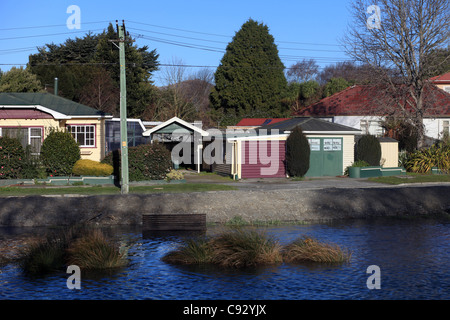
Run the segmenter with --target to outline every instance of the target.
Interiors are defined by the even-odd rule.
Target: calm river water
[[[390,299],[400,300],[419,299],[423,300],[450,299],[450,222],[431,219],[379,219],[342,221],[334,223],[268,227],[264,229],[284,244],[306,234],[324,242],[333,242],[352,251],[352,258],[349,263],[335,266],[301,265],[283,265],[240,271],[230,270],[226,271],[213,268],[191,268],[168,265],[160,260],[163,255],[175,247],[182,239],[182,235],[144,236],[139,229],[111,229],[115,236],[135,242],[130,250],[130,266],[110,275],[81,275],[81,290],[69,290],[66,285],[69,274],[62,272],[35,279],[24,276],[19,268],[12,264],[0,267],[0,299],[7,300],[25,299],[30,300],[56,299],[107,300],[155,299],[168,300],[236,299],[245,300],[261,299],[272,300],[297,300],[301,299],[316,300],[339,299],[382,300]],[[366,269],[372,265],[378,265],[380,289],[369,289],[366,282],[371,275]],[[22,232],[35,232],[25,229],[13,229],[2,228],[0,235],[6,237]],[[209,227],[208,233],[216,232],[219,227]]]

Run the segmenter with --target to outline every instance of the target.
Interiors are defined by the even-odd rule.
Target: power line
[[[81,31],[76,31],[60,33],[47,34],[35,35],[31,35],[14,37],[4,38],[0,38],[0,42],[2,40],[12,40],[28,38],[41,37],[53,36],[60,35],[72,34],[79,33],[86,33],[96,31],[103,30],[105,29],[93,29],[95,30]]]
[[[64,26],[65,27],[68,25],[66,24],[59,24],[57,25],[53,25],[35,26],[20,27],[6,28],[0,28],[0,31],[19,30],[32,29],[45,28],[60,27]],[[112,22],[108,20],[104,20],[106,21],[87,22],[83,22],[83,26],[85,24],[96,24],[110,22]]]

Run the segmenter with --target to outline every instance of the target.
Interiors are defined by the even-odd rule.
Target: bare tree
[[[319,71],[319,67],[314,59],[305,59],[297,62],[288,69],[287,74],[288,78],[292,83],[292,81],[297,82],[302,82],[312,80],[318,75]]]
[[[191,121],[196,115],[196,110],[191,101],[188,100],[185,96],[183,83],[186,79],[186,68],[182,60],[175,58],[173,58],[171,63],[166,66],[162,76],[162,80],[165,85],[164,87],[160,88],[160,92],[155,112],[159,118],[167,118],[176,116],[184,120]]]
[[[425,135],[424,131],[423,120],[428,108],[433,105],[433,97],[425,95],[433,90],[426,88],[432,85],[428,80],[442,62],[432,63],[427,57],[436,50],[447,47],[449,39],[450,9],[448,0],[378,0],[376,7],[371,0],[354,0],[351,7],[353,21],[343,41],[346,52],[355,60],[372,67],[372,80],[378,80],[381,89],[377,91],[377,100],[390,103],[385,107],[392,108],[390,112],[409,121],[417,130],[419,149],[423,144]],[[386,97],[379,99],[382,94]]]
[[[80,103],[87,105],[101,111],[113,114],[114,116],[118,116],[119,112],[118,111],[120,100],[120,92],[119,88],[115,85],[112,79],[108,73],[102,70],[98,70],[94,72],[94,73],[91,81],[84,87],[80,96]]]

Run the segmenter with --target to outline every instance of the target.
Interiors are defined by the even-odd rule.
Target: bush
[[[128,150],[129,178],[130,181],[159,180],[164,180],[172,168],[171,152],[162,144],[155,142],[151,144],[145,144],[134,147],[130,147]],[[112,165],[114,169],[114,174],[117,178],[121,176],[120,170],[121,166],[121,153],[119,149],[110,153],[104,158],[102,162]]]
[[[166,176],[166,180],[170,182],[172,180],[180,180],[184,179],[184,177],[183,173],[174,169],[172,169]]]
[[[432,167],[436,167],[440,169],[444,172],[449,173],[450,171],[450,145],[444,143],[440,143],[429,147],[431,148],[416,151],[410,154],[405,164],[405,168],[407,171],[419,173],[426,173],[430,172]]]
[[[79,176],[85,175],[86,176],[108,176],[112,174],[114,170],[112,166],[108,164],[95,161],[86,159],[82,159],[77,161],[74,166],[72,173]]]
[[[63,131],[51,130],[51,131],[44,141],[41,150],[41,160],[48,174],[52,176],[62,176],[71,175],[74,165],[80,158],[80,150],[77,143],[69,132]]]
[[[16,179],[21,177],[22,165],[23,167],[24,152],[23,148],[19,140],[15,138],[10,138],[6,136],[0,138],[0,179]]]
[[[303,133],[301,128],[297,126],[291,133],[288,138],[286,142],[286,160],[287,170],[289,175],[295,177],[302,177],[306,174],[309,169],[310,161],[310,148],[309,143],[306,137]]]
[[[371,166],[379,166],[381,158],[381,146],[379,140],[375,136],[371,135],[363,135],[357,144],[356,153],[356,161],[361,160],[367,162]]]

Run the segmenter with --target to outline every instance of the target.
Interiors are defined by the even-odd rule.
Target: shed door
[[[281,177],[286,177],[285,164],[285,141],[277,141],[243,141],[242,146],[242,155],[241,178],[258,178]]]
[[[310,177],[325,176],[335,176],[342,175],[343,157],[343,138],[309,138],[310,148],[311,148],[310,163],[310,167],[306,175]]]

